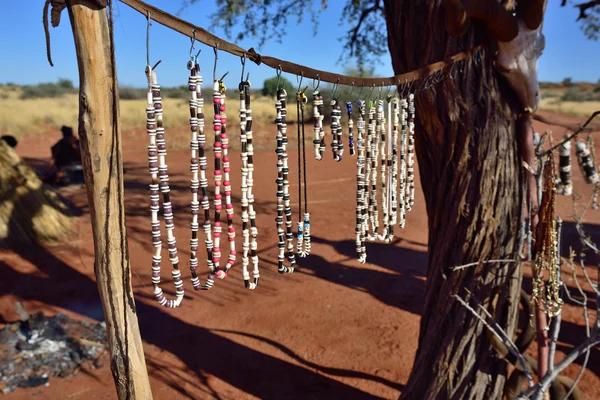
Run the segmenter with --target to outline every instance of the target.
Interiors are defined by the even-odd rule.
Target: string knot
[[[257,53],[254,49],[255,48],[250,48],[247,53],[248,53],[249,56],[247,57],[250,59],[258,65],[262,64],[261,63],[261,55]]]

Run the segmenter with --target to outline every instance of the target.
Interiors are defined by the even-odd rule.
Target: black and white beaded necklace
[[[148,151],[149,170],[152,182],[150,186],[150,201],[152,236],[152,241],[155,248],[152,263],[152,281],[154,288],[154,295],[160,305],[170,308],[174,308],[180,305],[184,295],[183,283],[178,263],[176,240],[173,232],[174,228],[172,207],[169,196],[169,183],[168,170],[166,162],[166,146],[165,133],[163,125],[163,112],[160,88],[155,70],[160,61],[152,67],[148,63],[146,70],[148,85],[146,115],[147,119],[146,126],[149,140]],[[159,189],[162,194],[162,202],[170,261],[172,265],[172,275],[176,293],[176,299],[167,299],[160,287],[160,269],[162,244],[160,228],[160,222],[158,218],[159,208]]]

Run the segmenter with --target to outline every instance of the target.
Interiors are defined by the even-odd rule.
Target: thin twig
[[[560,330],[562,319],[562,314],[560,310],[555,317],[551,328],[550,335],[549,351],[548,360],[548,373],[551,373],[554,368],[554,361],[556,346],[557,341]],[[559,216],[557,219],[557,259],[556,261],[557,277],[559,287],[562,287],[561,272],[561,261],[560,254],[561,244],[562,224],[562,220]]]
[[[576,136],[581,133],[585,131],[587,126],[596,116],[600,114],[600,110],[595,112],[594,112],[582,126],[572,134],[568,136],[560,142],[546,151],[543,155],[547,155],[563,144],[569,141]]]
[[[475,316],[478,320],[482,322],[487,329],[502,342],[505,346],[519,361],[523,367],[523,371],[527,378],[529,383],[530,388],[533,384],[533,379],[531,374],[523,357],[517,348],[515,344],[511,341],[503,330],[499,326],[499,331],[497,331],[466,302],[461,298],[457,295],[453,295],[453,297]],[[494,323],[496,322],[491,318]],[[500,331],[503,335],[499,334]],[[506,336],[506,340],[503,336]],[[487,312],[488,311],[484,309]]]
[[[466,268],[474,266],[481,264],[498,263],[513,263],[517,262],[517,260],[511,259],[501,259],[497,260],[486,260],[474,262],[457,266],[450,268],[452,271]]]

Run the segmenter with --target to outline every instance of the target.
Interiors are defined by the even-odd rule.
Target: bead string
[[[299,210],[297,228],[297,241],[296,246],[298,256],[303,258],[309,255],[311,250],[310,225],[310,215],[308,211],[307,188],[306,158],[305,139],[304,108],[308,101],[307,97],[303,90],[299,90],[296,95],[297,114],[298,148],[298,162]],[[304,215],[302,212],[302,194],[304,194]],[[303,218],[303,221],[299,220]]]
[[[376,207],[376,175],[374,179],[373,176],[376,172],[377,158],[375,154],[375,148],[374,144],[376,133],[375,110],[373,106],[373,102],[369,101],[366,149],[366,176],[367,188],[366,192],[368,211],[368,217],[369,223],[367,229],[367,240],[372,241],[376,239],[370,232],[375,232],[375,225],[376,221],[374,217],[374,211]]]
[[[342,160],[342,154],[343,146],[341,146],[341,142],[340,138],[341,134],[341,108],[337,99],[335,98],[330,101],[331,109],[331,123],[332,139],[332,147],[333,159],[338,162]]]
[[[383,227],[382,232],[377,238],[382,241],[387,241],[388,235],[388,229],[390,216],[389,213],[389,203],[388,190],[389,184],[387,170],[387,143],[389,139],[387,136],[386,128],[386,120],[384,110],[384,105],[383,100],[378,99],[376,102],[377,106],[378,131],[379,131],[378,137],[380,138],[379,148],[380,164],[381,190],[381,199],[383,219]]]
[[[213,261],[215,268],[215,276],[221,279],[226,278],[229,270],[234,263],[236,258],[235,245],[235,229],[233,226],[233,206],[231,198],[231,186],[229,178],[230,168],[228,154],[228,140],[226,132],[227,123],[225,101],[226,97],[225,92],[226,88],[221,78],[214,81],[213,86],[214,116],[214,129],[215,133],[214,152],[214,158],[215,166],[214,170],[215,188],[215,197],[214,202],[215,212]],[[226,216],[228,224],[227,234],[230,245],[230,249],[227,263],[224,270],[220,269],[220,260],[221,256],[220,241],[222,231],[220,210],[222,209],[222,199],[221,186],[223,186],[225,196],[226,212]],[[221,173],[221,158],[223,162],[223,176]]]
[[[256,239],[258,234],[255,221],[254,200],[252,192],[253,184],[253,159],[252,136],[252,118],[250,104],[250,83],[247,78],[246,81],[241,81],[239,85],[240,95],[240,129],[241,151],[241,179],[242,231],[243,241],[242,250],[242,271],[245,287],[253,291],[257,286],[259,281],[259,272],[257,250],[257,243]],[[253,264],[253,281],[250,281],[250,275],[248,271],[249,262],[249,253]],[[252,236],[252,243],[249,237]]]
[[[276,109],[277,139],[277,147],[276,151],[278,158],[277,162],[278,176],[276,180],[277,186],[277,214],[276,221],[278,237],[278,272],[282,274],[285,273],[291,273],[294,271],[295,257],[293,250],[293,238],[288,177],[287,152],[286,102],[287,92],[283,89],[278,89],[277,94]],[[286,238],[287,240],[287,259],[291,266],[284,266],[284,260],[286,257]],[[285,212],[285,217],[286,231],[284,236],[283,224]]]
[[[406,99],[402,98],[400,101],[401,110],[400,111],[401,131],[400,136],[400,165],[399,188],[399,227],[404,229],[406,218],[405,220],[407,197],[407,164],[406,160],[407,146],[407,130],[408,126],[407,124],[408,112],[407,114],[408,103]]]
[[[202,109],[204,102],[201,90],[203,80],[200,74],[200,68],[198,63],[191,61],[186,65],[190,71],[188,82],[188,87],[191,96],[189,101],[190,113],[190,124],[191,136],[190,145],[191,153],[190,170],[192,174],[190,185],[190,189],[192,193],[191,210],[192,220],[190,226],[191,231],[190,248],[190,267],[192,284],[195,290],[210,289],[214,284],[214,277],[212,267],[211,269],[212,262],[209,263],[209,273],[206,281],[204,285],[201,284],[196,272],[198,265],[197,251],[198,249],[198,240],[197,233],[199,229],[198,215],[200,206],[198,198],[199,187],[202,186],[202,201],[205,212],[205,224],[208,223],[208,238],[206,242],[207,252],[212,253],[212,241],[210,238],[210,217],[206,215],[209,207],[207,192],[207,184],[206,173],[207,163],[205,153],[204,116]]]
[[[323,122],[324,116],[323,111],[324,107],[323,98],[318,90],[313,90],[313,102],[314,126],[314,135],[315,139],[313,141],[315,154],[315,158],[320,161],[323,157],[326,145],[325,146]]]
[[[568,196],[572,195],[572,176],[571,153],[571,142],[567,141],[559,147],[559,174],[560,178],[557,182],[557,190],[559,194]]]
[[[415,187],[414,176],[414,126],[415,116],[414,93],[409,93],[408,108],[409,113],[408,118],[408,142],[407,149],[408,155],[407,162],[408,166],[407,189],[407,194],[406,210],[411,211],[414,204]]]
[[[348,125],[349,147],[349,152],[350,156],[354,156],[355,154],[354,138],[353,129],[352,107],[352,102],[347,100],[346,104],[346,108],[348,117]]]
[[[357,190],[356,223],[356,227],[355,231],[356,235],[356,249],[358,262],[366,263],[366,248],[365,244],[366,232],[368,228],[367,223],[367,184],[365,170],[365,123],[364,119],[365,115],[365,101],[360,99],[357,103],[358,108],[357,131]]]
[[[388,225],[388,234],[385,242],[392,242],[394,235],[394,227],[397,222],[397,202],[396,198],[397,184],[397,143],[398,139],[397,124],[392,113],[392,97],[387,95],[387,110],[388,146],[387,167],[389,180],[388,201],[389,208],[391,208]]]
[[[146,128],[149,139],[148,152],[149,170],[152,182],[150,186],[150,203],[151,217],[152,239],[155,250],[152,262],[152,281],[154,288],[154,295],[160,305],[170,308],[174,308],[180,305],[184,295],[183,283],[181,277],[181,273],[178,266],[179,260],[177,256],[176,240],[172,229],[174,229],[172,207],[169,196],[169,181],[166,160],[166,146],[160,88],[157,82],[157,75],[148,64],[146,70],[148,81],[147,104],[146,110],[147,122]],[[176,291],[176,299],[166,299],[160,286],[160,269],[162,244],[160,228],[160,222],[158,218],[159,206],[159,187],[162,194],[162,199],[170,262],[173,268],[172,273],[173,281]]]

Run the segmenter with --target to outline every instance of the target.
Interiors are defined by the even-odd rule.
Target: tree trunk
[[[429,229],[429,255],[425,301],[420,328],[419,345],[411,375],[401,398],[410,399],[501,399],[509,363],[499,358],[491,346],[484,326],[451,296],[457,295],[466,300],[470,299],[467,289],[487,308],[509,335],[513,335],[517,324],[518,296],[521,283],[521,269],[519,264],[489,264],[453,271],[452,267],[474,261],[496,259],[518,259],[519,228],[522,217],[524,189],[520,155],[515,133],[514,115],[518,101],[492,65],[493,51],[491,42],[479,66],[472,60],[458,64],[459,71],[455,79],[446,78],[440,83],[416,96],[416,151],[427,209]],[[458,39],[448,37],[445,28],[445,12],[440,0],[385,0],[388,40],[394,71],[398,74],[442,59],[488,41],[484,27],[475,21],[465,37]]]
[[[118,123],[119,115],[119,102],[111,18],[105,9],[105,0],[73,0],[67,2],[70,20],[72,27],[80,75],[79,131],[82,153],[82,159],[93,233],[95,257],[94,269],[106,323],[111,361],[110,366],[119,399],[152,399],[131,284],[131,271],[125,222],[121,134]]]

